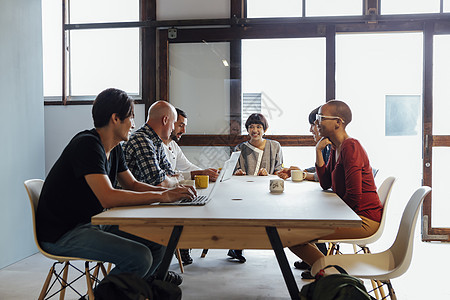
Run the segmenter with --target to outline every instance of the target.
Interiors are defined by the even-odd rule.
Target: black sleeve
[[[119,144],[120,145],[116,146],[117,150],[118,168],[118,173],[120,173],[124,171],[128,170],[128,167],[127,167],[125,158],[122,146]]]
[[[76,143],[75,147],[73,147],[73,152],[71,156],[71,163],[73,167],[75,177],[82,177],[89,174],[108,174],[105,168],[106,158],[105,153],[103,147],[98,140],[94,137],[85,137],[79,139]]]

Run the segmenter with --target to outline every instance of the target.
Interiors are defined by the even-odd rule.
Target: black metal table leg
[[[289,292],[291,299],[300,299],[298,287],[287,259],[278,233],[276,227],[266,227],[266,231],[271,244],[274,251],[283,276]]]
[[[164,280],[166,276],[171,262],[173,257],[174,252],[176,248],[183,229],[183,226],[174,226],[163,258],[161,263],[158,269],[156,274],[156,278],[159,279]]]

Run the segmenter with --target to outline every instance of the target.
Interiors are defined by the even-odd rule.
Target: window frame
[[[335,38],[337,34],[355,32],[359,33],[384,32],[423,32],[424,61],[423,82],[423,149],[423,184],[431,186],[432,154],[432,147],[450,147],[450,135],[432,135],[432,105],[433,101],[432,88],[433,36],[439,34],[450,34],[450,13],[443,13],[443,0],[441,0],[440,13],[395,15],[380,15],[381,0],[372,1],[377,7],[367,7],[367,1],[363,0],[363,11],[361,16],[337,17],[306,17],[284,18],[246,18],[246,0],[230,0],[230,18],[218,19],[156,21],[156,0],[140,0],[140,22],[131,22],[84,24],[63,24],[63,37],[70,30],[100,28],[141,27],[141,88],[142,98],[139,102],[145,104],[145,111],[157,98],[170,101],[168,93],[168,52],[170,43],[200,42],[204,40],[230,43],[230,77],[233,83],[230,87],[230,105],[231,119],[241,123],[241,39],[262,38],[293,38],[319,36],[326,38],[326,100],[334,99],[336,86],[335,79]],[[244,135],[187,135],[181,141],[181,146],[233,146],[249,138]],[[422,240],[427,241],[450,241],[450,228],[432,228],[431,223],[431,194],[424,201],[422,213]],[[282,146],[315,146],[312,137],[303,135],[279,135],[267,137],[278,140]],[[66,91],[63,87],[63,100],[56,103],[46,101],[44,105],[91,104],[93,101],[78,101],[66,98]],[[177,29],[177,38],[169,39],[168,28]],[[63,0],[63,15],[66,11],[64,5],[69,0]],[[64,62],[63,74],[67,74],[66,66]],[[65,38],[63,38],[63,54],[65,51]],[[306,0],[300,0],[304,8]],[[63,82],[68,79],[63,75]]]
[[[240,43],[241,39],[260,38],[293,38],[319,36],[326,38],[326,100],[334,99],[336,86],[335,79],[335,34],[356,32],[360,33],[381,32],[424,32],[424,62],[423,95],[423,184],[431,187],[431,146],[450,146],[450,136],[433,136],[431,131],[432,125],[432,53],[433,35],[450,33],[450,22],[446,19],[449,14],[442,13],[441,5],[441,13],[435,14],[376,16],[375,21],[373,17],[364,16],[352,18],[343,17],[335,18],[331,17],[291,18],[278,19],[274,18],[248,19],[234,19],[238,26],[232,25],[228,28],[196,29],[177,28],[177,36],[174,40],[168,38],[167,29],[160,29],[160,43],[165,51],[160,50],[159,65],[168,67],[168,49],[169,43],[198,42],[205,40],[217,42],[226,41],[231,43],[231,58],[230,65],[235,67],[230,69],[231,78],[241,80],[240,71],[241,62],[240,57],[241,48]],[[191,135],[187,134],[179,144],[183,146],[233,146],[248,139],[247,135]],[[438,228],[432,227],[431,218],[431,209],[432,201],[430,193],[425,199],[422,212],[422,241],[450,241],[450,228]],[[279,141],[282,146],[314,146],[314,141],[310,136],[298,135],[278,135],[266,137]],[[230,107],[234,118],[240,123],[241,87],[237,82],[231,89]],[[161,73],[160,90],[164,92],[165,97],[169,102],[167,72]]]

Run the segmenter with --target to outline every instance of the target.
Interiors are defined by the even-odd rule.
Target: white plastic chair
[[[356,239],[350,239],[328,240],[319,240],[318,243],[322,243],[326,242],[330,243],[327,255],[336,254],[339,250],[339,243],[353,244],[355,253],[357,252],[356,245],[363,249],[363,251],[367,253],[370,252],[367,245],[373,243],[378,240],[381,236],[384,230],[386,219],[387,210],[393,185],[398,178],[392,176],[385,179],[382,184],[378,190],[378,193],[380,201],[383,206],[383,211],[382,216],[378,230],[372,235],[368,237]]]
[[[93,290],[93,282],[98,281],[97,276],[100,269],[105,277],[107,273],[102,262],[79,258],[53,255],[45,251],[41,248],[37,238],[35,215],[40,195],[44,181],[40,179],[31,179],[25,181],[24,184],[28,194],[31,206],[32,219],[33,223],[33,230],[35,243],[39,251],[48,258],[56,261],[50,269],[47,276],[38,299],[48,299],[59,293],[60,293],[60,300],[64,300],[66,288],[69,287],[81,297],[84,296],[73,288],[72,284],[79,279],[85,277],[87,284],[87,294],[90,299],[94,299]],[[74,280],[70,282],[67,281],[68,273],[70,267],[77,270],[81,275]],[[84,271],[71,264],[71,261],[77,261],[85,261],[85,267]],[[52,294],[48,295],[53,286],[58,280],[61,285],[60,289]],[[91,276],[89,265],[90,261],[96,263],[93,274]],[[57,272],[56,267],[57,264],[64,264],[64,266],[60,272]],[[50,286],[50,283],[54,274],[55,278]],[[60,276],[62,272],[64,276]]]
[[[340,254],[340,243],[353,244],[354,254],[358,253],[357,246],[358,246],[362,249],[364,253],[370,253],[369,247],[366,245],[376,242],[381,236],[384,230],[386,219],[387,210],[393,185],[398,178],[392,176],[385,179],[378,190],[378,193],[380,201],[383,206],[383,211],[381,220],[380,225],[377,231],[372,235],[368,237],[356,239],[342,239],[336,240],[318,241],[321,242],[328,242],[329,245],[327,255]],[[382,284],[378,282],[372,280],[371,284],[375,292],[375,298],[380,299],[378,291],[380,291],[383,299],[384,293],[381,288]]]
[[[344,268],[349,274],[359,278],[379,280],[387,285],[391,299],[397,299],[393,288],[389,280],[398,277],[405,273],[411,264],[415,227],[420,207],[425,197],[432,189],[427,186],[423,186],[416,190],[408,202],[404,210],[397,235],[395,241],[389,249],[380,253],[351,254],[333,255],[323,257],[314,263],[311,270],[311,274],[315,274],[320,270],[329,265],[338,265]]]

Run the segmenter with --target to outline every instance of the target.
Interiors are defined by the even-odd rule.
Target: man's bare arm
[[[182,187],[182,186],[170,189],[166,189],[161,191],[149,190],[151,191],[137,191],[122,189],[115,189],[112,185],[107,175],[101,174],[90,174],[85,176],[86,181],[104,208],[110,208],[120,206],[128,206],[148,204],[159,202],[173,202],[185,198],[193,198],[196,194],[195,190],[191,187]]]

